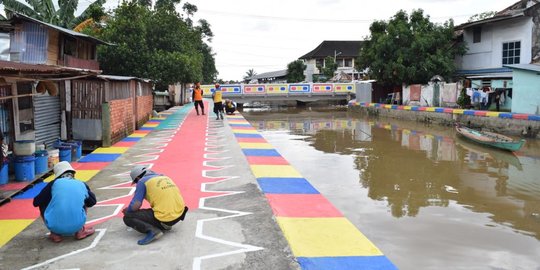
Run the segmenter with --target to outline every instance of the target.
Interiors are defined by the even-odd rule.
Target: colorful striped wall
[[[434,107],[412,106],[406,106],[386,104],[372,103],[360,103],[353,100],[349,102],[349,106],[353,106],[370,107],[390,109],[395,110],[418,111],[436,112],[439,113],[455,114],[470,115],[486,117],[493,117],[507,119],[516,119],[523,120],[540,121],[540,115],[526,114],[503,112],[486,111],[472,110],[458,109],[450,108]]]

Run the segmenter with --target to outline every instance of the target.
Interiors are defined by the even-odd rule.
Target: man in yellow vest
[[[214,104],[214,108],[213,110],[216,115],[216,120],[218,120],[221,118],[223,121],[223,104],[221,87],[220,87],[219,83],[216,83],[215,86],[215,90],[212,95],[213,100]]]
[[[147,165],[137,165],[131,171],[130,176],[136,186],[135,194],[127,208],[123,209],[124,216],[123,220],[125,224],[141,233],[145,233],[147,235],[136,243],[140,245],[145,245],[159,238],[163,235],[163,231],[168,231],[178,222],[184,219],[188,209],[185,205],[183,198],[178,188],[172,180],[168,177],[151,171]],[[145,198],[150,203],[151,209],[140,209]]]
[[[202,113],[202,115],[205,115],[204,109],[203,98],[203,91],[200,86],[200,84],[198,81],[195,85],[195,88],[193,89],[192,98],[195,104],[194,105],[198,116],[199,114],[198,106],[199,108],[200,106]]]

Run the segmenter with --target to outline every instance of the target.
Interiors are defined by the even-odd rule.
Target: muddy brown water
[[[510,153],[492,149],[472,143],[458,136],[452,128],[386,118],[373,118],[348,112],[342,108],[316,108],[290,109],[252,109],[243,112],[244,117],[316,188],[326,197],[400,269],[540,269],[540,142],[530,139],[518,153]]]

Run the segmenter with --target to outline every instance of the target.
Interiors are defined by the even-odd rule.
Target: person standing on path
[[[195,88],[193,89],[192,98],[195,104],[194,104],[197,115],[199,115],[199,111],[198,106],[200,106],[202,114],[203,115],[205,115],[203,100],[203,93],[204,93],[200,86],[200,82],[198,82],[195,84]]]
[[[124,215],[123,220],[125,225],[147,235],[136,243],[140,245],[145,245],[159,238],[163,235],[163,231],[168,231],[178,222],[184,219],[188,209],[178,188],[171,178],[151,171],[147,166],[141,165],[137,165],[130,171],[130,176],[133,181],[132,184],[136,184],[135,194],[130,203],[123,211]],[[140,209],[145,198],[150,203],[151,209]]]
[[[216,83],[215,86],[215,90],[212,95],[213,100],[214,104],[214,108],[213,110],[216,115],[216,120],[222,119],[223,121],[223,103],[221,87],[220,87],[219,83]]]
[[[76,172],[67,161],[63,161],[56,164],[53,169],[56,178],[47,184],[41,192],[34,198],[33,203],[34,207],[39,207],[42,218],[46,226],[50,231],[49,239],[57,243],[62,241],[64,236],[69,236],[74,235],[76,239],[80,240],[92,235],[95,231],[93,227],[85,228],[87,213],[87,208],[94,206],[96,203],[96,198],[94,194],[85,183],[74,178]]]

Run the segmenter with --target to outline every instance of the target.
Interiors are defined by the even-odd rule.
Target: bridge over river
[[[357,84],[353,83],[295,83],[291,84],[235,84],[221,85],[224,98],[230,99],[239,104],[257,101],[294,101],[309,102],[323,100],[345,100],[350,99],[351,94],[356,94]],[[210,97],[215,90],[214,85],[202,85],[201,87],[204,91],[204,97]]]

